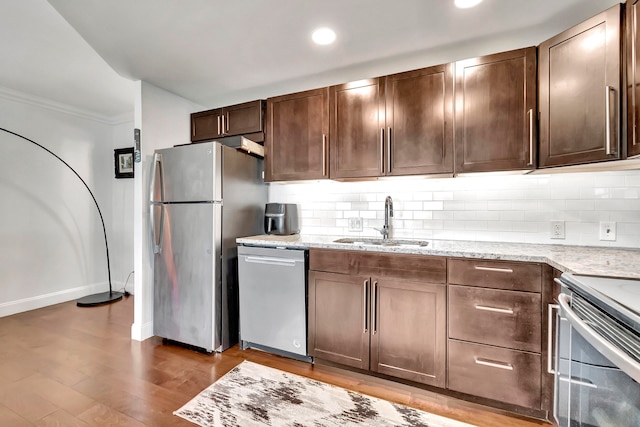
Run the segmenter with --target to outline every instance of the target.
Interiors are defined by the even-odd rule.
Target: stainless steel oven
[[[561,291],[556,329],[554,418],[560,427],[588,426],[613,427],[640,426],[640,281],[635,280],[565,274],[560,277]]]

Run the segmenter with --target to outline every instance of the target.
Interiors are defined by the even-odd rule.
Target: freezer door
[[[200,203],[196,204],[173,204],[157,205],[153,208],[164,210],[160,216],[163,228],[154,258],[154,335],[213,351],[219,347],[221,331],[220,314],[220,270],[218,260],[220,241],[220,233],[213,231],[220,228],[221,205],[212,203]]]
[[[210,142],[206,143],[192,144],[171,148],[156,150],[154,157],[150,195],[152,203],[172,202],[190,202],[217,201],[221,200],[221,147],[219,143]]]

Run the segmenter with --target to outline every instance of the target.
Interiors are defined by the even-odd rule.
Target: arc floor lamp
[[[77,306],[82,307],[88,307],[101,305],[111,303],[122,299],[124,294],[121,292],[113,291],[112,286],[108,245],[106,229],[102,213],[97,201],[93,193],[87,184],[79,174],[65,161],[49,149],[34,141],[21,135],[1,127],[0,130],[29,142],[45,151],[54,157],[62,163],[75,174],[85,187],[91,196],[99,214],[103,231],[105,246],[109,287],[109,291],[89,295],[77,300]]]

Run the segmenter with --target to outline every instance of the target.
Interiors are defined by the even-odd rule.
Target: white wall
[[[112,275],[115,290],[125,290],[134,293],[135,276],[134,272],[134,232],[133,227],[134,179],[127,178],[115,179],[115,171],[112,167],[110,174],[112,184],[111,213],[111,232],[109,239]],[[112,149],[134,147],[134,138],[133,134],[134,124],[132,115],[131,120],[112,125]]]
[[[614,172],[564,173],[545,175],[511,175],[503,176],[476,174],[463,177],[435,179],[394,179],[364,182],[344,182],[322,181],[294,184],[271,184],[269,190],[269,202],[300,203],[302,233],[312,235],[340,235],[381,237],[372,227],[380,227],[384,221],[384,200],[388,194],[394,199],[394,216],[391,221],[393,238],[439,239],[607,246],[640,248],[640,171],[619,171]],[[615,221],[617,225],[617,240],[613,242],[600,241],[598,231],[599,221]],[[550,224],[552,220],[566,221],[566,238],[562,240],[550,239]],[[364,228],[362,232],[348,232],[349,217],[362,217]]]
[[[79,179],[60,162],[41,149],[17,137],[0,131],[0,198],[2,205],[0,212],[0,268],[2,284],[0,288],[0,316],[6,315],[78,298],[96,292],[108,290],[107,269],[102,227],[93,200]],[[102,210],[110,243],[114,288],[122,275],[120,255],[111,246],[118,237],[113,235],[112,222],[113,158],[112,126],[94,116],[16,93],[0,92],[0,126],[29,138],[51,150],[72,166],[91,188]]]
[[[143,340],[153,335],[153,253],[150,243],[150,233],[148,220],[149,210],[149,179],[154,149],[165,148],[180,144],[190,143],[190,114],[204,108],[185,99],[145,82],[138,81],[136,85],[135,116],[134,127],[141,130],[141,163],[135,164],[134,203],[134,251],[136,280],[135,284],[134,323],[132,327],[132,339]]]

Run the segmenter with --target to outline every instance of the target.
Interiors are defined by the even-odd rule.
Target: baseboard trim
[[[143,341],[154,336],[153,331],[153,322],[145,322],[147,323],[140,324],[134,323],[131,327],[131,336],[132,340]]]
[[[108,288],[108,283],[104,282],[64,290],[47,294],[39,295],[8,302],[0,303],[0,317],[8,316],[65,302],[80,298],[94,293],[103,292]]]

